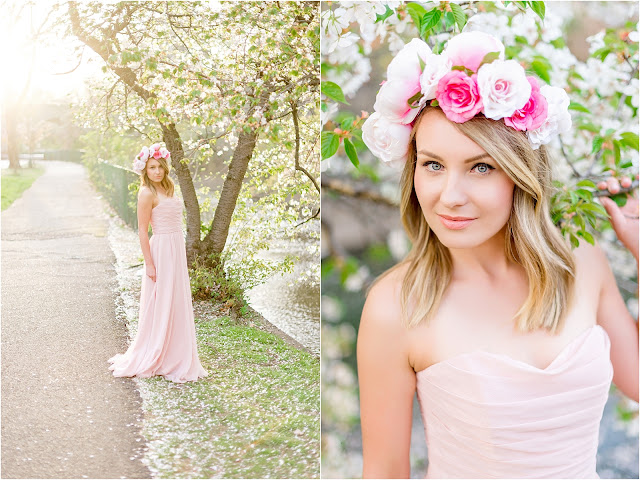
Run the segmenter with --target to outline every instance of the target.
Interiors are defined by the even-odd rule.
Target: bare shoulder
[[[148,204],[152,204],[155,196],[151,190],[146,186],[142,185],[140,189],[138,195],[138,202],[145,205]]]
[[[573,250],[573,252],[579,272],[591,275],[595,273],[595,270],[601,271],[601,270],[606,268],[608,264],[607,258],[599,244],[592,245],[582,239],[579,246]]]
[[[153,192],[146,186],[142,185],[139,190],[138,197],[140,199],[152,199],[154,196]]]
[[[362,315],[361,324],[365,323],[381,327],[386,331],[400,329],[404,330],[401,320],[402,311],[401,304],[401,292],[402,282],[407,270],[407,264],[399,264],[379,278],[368,293]]]

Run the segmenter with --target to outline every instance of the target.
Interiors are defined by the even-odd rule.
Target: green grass
[[[140,380],[139,384],[145,403],[145,436],[151,448],[146,456],[155,478],[319,478],[320,448],[320,363],[318,358],[287,344],[278,337],[261,329],[250,319],[235,321],[228,317],[203,314],[195,319],[200,360],[210,376],[195,382],[175,384],[158,377]]]
[[[22,169],[17,171],[17,173],[12,170],[4,169],[1,176],[1,210],[3,211],[11,205],[16,199],[20,197],[23,192],[30,187],[33,182],[44,172],[44,168],[39,168]]]

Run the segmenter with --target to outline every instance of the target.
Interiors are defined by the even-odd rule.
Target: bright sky
[[[96,74],[100,74],[101,63],[95,60],[88,62],[89,58],[95,59],[96,55],[86,47],[79,67],[71,73],[64,75],[55,74],[68,72],[78,65],[79,54],[74,53],[73,47],[78,44],[69,39],[55,38],[50,34],[43,39],[32,41],[32,32],[36,31],[44,20],[52,2],[41,2],[23,7],[18,18],[16,18],[18,10],[18,2],[2,2],[1,7],[3,13],[0,22],[0,60],[4,66],[1,76],[3,92],[10,96],[19,95],[31,71],[30,93],[25,100],[29,104],[31,94],[35,103],[40,103],[42,99],[38,93],[42,92],[47,100],[56,103],[74,99],[83,94],[85,88],[84,83],[85,79]]]

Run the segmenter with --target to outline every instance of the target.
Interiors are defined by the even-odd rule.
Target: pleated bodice
[[[182,202],[177,196],[163,198],[152,210],[150,221],[154,235],[179,232],[182,232],[182,215],[183,209]]]
[[[596,457],[599,427],[614,371],[610,359],[610,339],[602,327],[596,325],[586,330],[563,349],[550,365],[542,369],[504,355],[481,351],[465,353],[435,364],[417,373],[417,391],[428,445],[429,465],[426,478],[599,478],[596,472]]]

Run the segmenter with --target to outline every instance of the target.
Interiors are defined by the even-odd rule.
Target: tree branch
[[[301,166],[299,162],[300,140],[300,136],[298,118],[297,107],[295,101],[292,100],[290,103],[291,104],[292,114],[295,131],[295,136],[296,140],[295,147],[295,169],[304,173],[310,180],[313,184],[319,194],[320,192],[320,188],[317,182],[309,172],[305,168]]]
[[[329,178],[325,175],[321,175],[321,185],[323,190],[328,190],[346,196],[370,201],[394,207],[398,207],[397,203],[385,197],[379,193],[362,187],[356,187],[340,180],[333,178]]]

